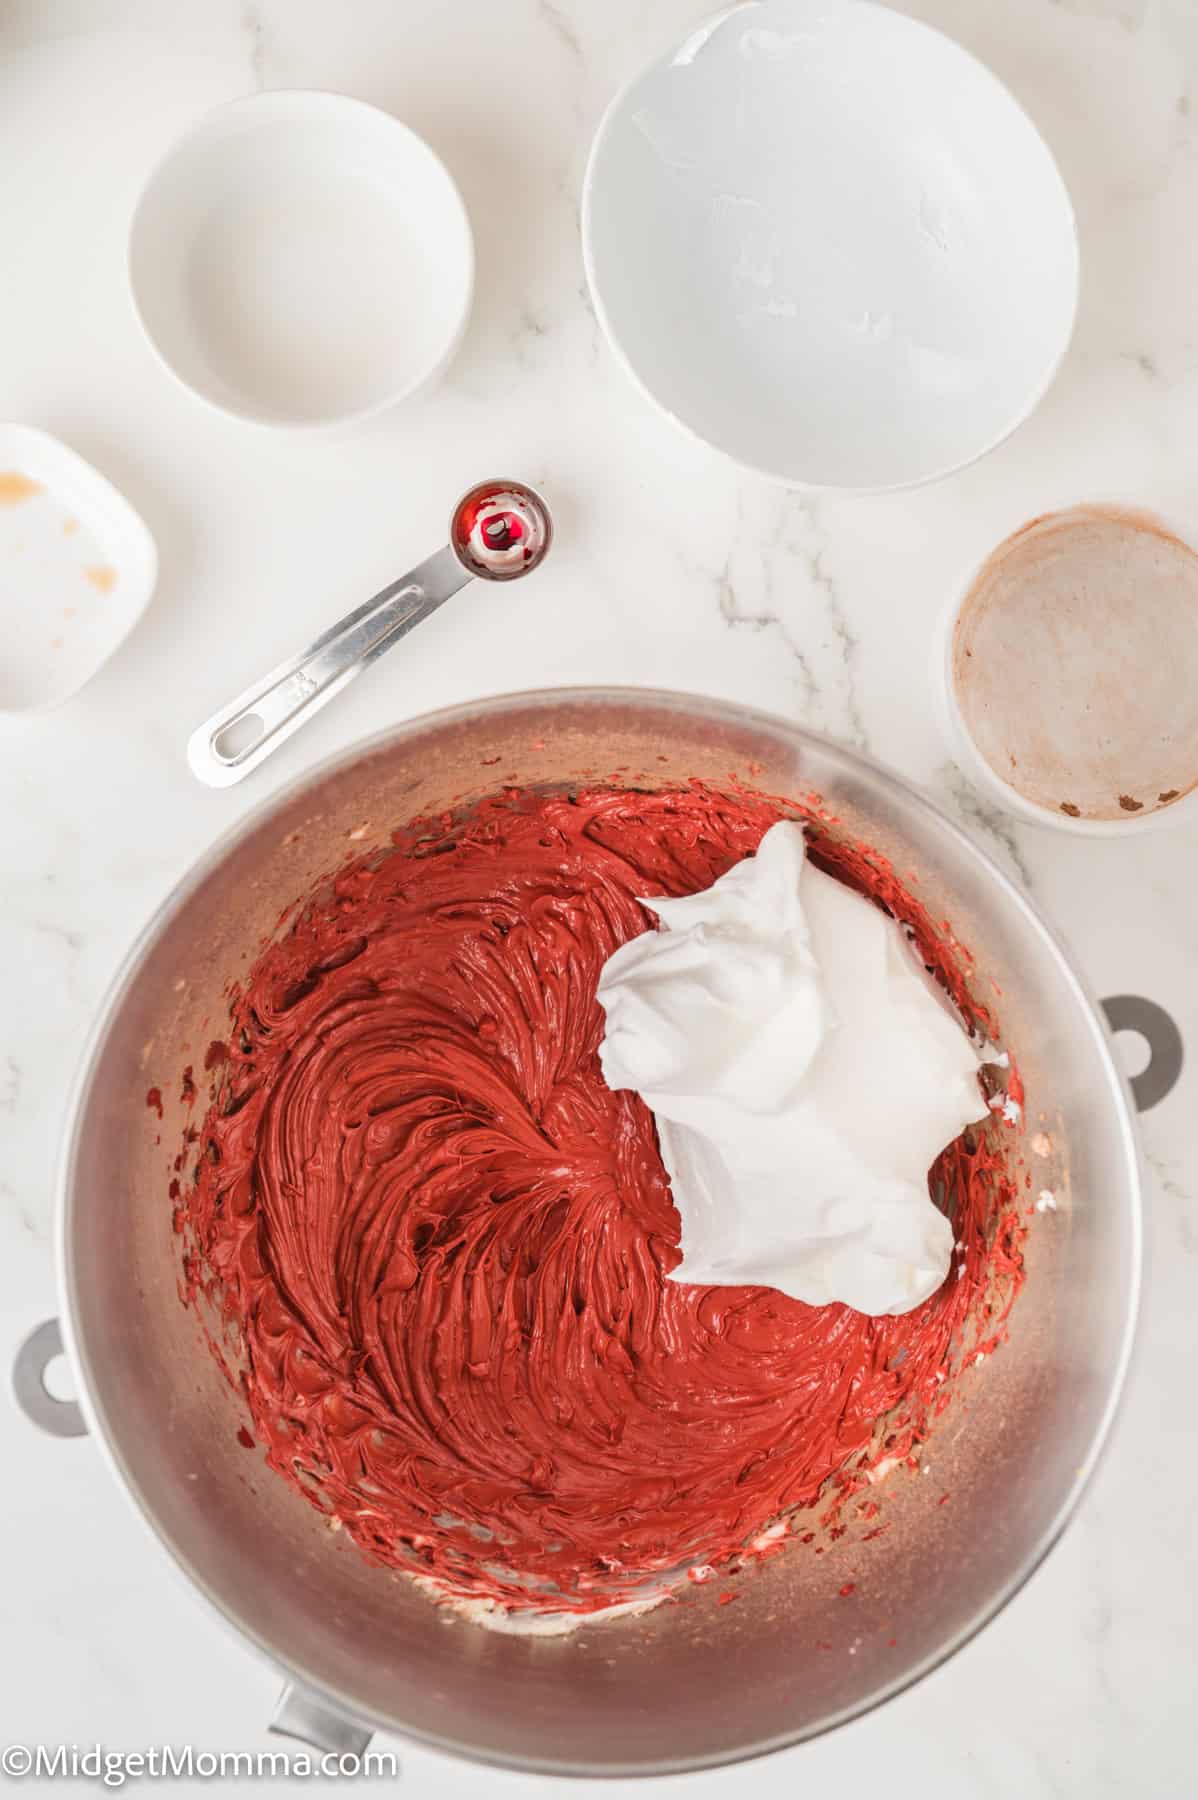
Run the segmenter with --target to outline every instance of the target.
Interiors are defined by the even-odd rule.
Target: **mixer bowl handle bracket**
[[[370,1743],[374,1733],[311,1689],[293,1680],[283,1687],[268,1728],[271,1733],[295,1739],[315,1749],[335,1755],[362,1755]]]
[[[50,1364],[65,1351],[58,1318],[50,1318],[38,1325],[26,1338],[17,1351],[12,1374],[13,1391],[19,1407],[33,1423],[53,1436],[78,1437],[86,1434],[89,1428],[77,1401],[57,1397],[46,1384],[45,1375]]]
[[[1136,1110],[1142,1113],[1154,1107],[1172,1091],[1182,1072],[1184,1054],[1181,1033],[1172,1016],[1158,1004],[1142,996],[1121,995],[1102,1000],[1101,1005],[1111,1032],[1132,1031],[1142,1036],[1149,1046],[1150,1055],[1148,1065],[1139,1073],[1129,1079]]]

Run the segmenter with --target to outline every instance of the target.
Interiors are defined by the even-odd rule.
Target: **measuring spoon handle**
[[[450,545],[445,547],[342,618],[300,653],[274,668],[200,725],[188,740],[187,754],[192,773],[212,787],[227,787],[243,779],[362,671],[438,608],[472,578]]]

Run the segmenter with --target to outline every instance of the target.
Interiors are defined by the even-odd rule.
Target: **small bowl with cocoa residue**
[[[1198,817],[1198,550],[1178,526],[1141,507],[1105,502],[1075,505],[1034,517],[1007,536],[974,570],[946,610],[934,644],[932,690],[951,753],[974,785],[1020,819],[1082,836],[1108,837],[1180,824]]]

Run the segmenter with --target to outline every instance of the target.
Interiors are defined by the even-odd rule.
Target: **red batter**
[[[204,1291],[236,1330],[246,1398],[271,1463],[346,1529],[373,1559],[434,1576],[451,1592],[585,1612],[612,1603],[655,1574],[728,1559],[787,1508],[813,1500],[834,1475],[849,1485],[881,1456],[903,1456],[926,1429],[963,1351],[992,1343],[1019,1280],[1015,1201],[988,1136],[951,1146],[932,1175],[953,1213],[963,1270],[913,1314],[873,1320],[837,1305],[815,1310],[770,1290],[680,1286],[663,1278],[679,1259],[679,1227],[647,1108],[604,1085],[596,1056],[604,1019],[594,995],[601,965],[616,946],[654,923],[635,897],[704,889],[756,846],[781,809],[754,796],[719,796],[699,787],[648,795],[603,789],[571,799],[508,793],[459,821],[408,828],[380,864],[349,868],[258,961],[233,1003],[230,1041],[205,1060],[220,1087],[200,1133],[197,1183],[178,1203],[191,1296]],[[813,860],[872,894],[911,925],[934,969],[973,1020],[959,956],[879,858],[817,837]]]

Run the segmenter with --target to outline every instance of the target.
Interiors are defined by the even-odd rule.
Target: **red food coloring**
[[[1007,1095],[1010,1102],[1022,1109],[1025,1105],[1026,1097],[1024,1084],[1021,1073],[1017,1064],[1012,1057],[1007,1086]]]

